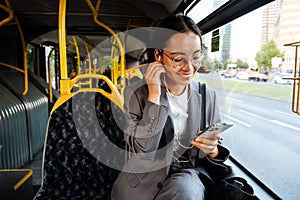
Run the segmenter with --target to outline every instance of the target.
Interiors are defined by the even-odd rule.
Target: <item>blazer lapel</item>
[[[193,81],[191,85],[190,83],[190,95],[191,95],[190,99],[188,103],[188,113],[189,111],[188,122],[187,131],[191,140],[196,137],[197,133],[200,129],[201,113],[201,105],[202,103],[201,94],[199,94],[198,84],[193,84]]]

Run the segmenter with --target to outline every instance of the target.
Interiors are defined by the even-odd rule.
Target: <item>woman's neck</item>
[[[166,88],[169,93],[175,96],[179,96],[180,95],[185,91],[186,85],[180,85],[175,82],[171,80],[166,78],[165,83]]]

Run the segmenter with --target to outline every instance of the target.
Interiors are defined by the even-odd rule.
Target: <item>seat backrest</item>
[[[121,169],[125,160],[125,142],[123,139],[123,133],[122,128],[124,124],[123,111],[104,96],[97,92],[80,92],[57,108],[52,114],[49,119],[48,128],[43,160],[43,182],[41,188],[34,199],[58,199],[62,198],[69,199],[110,199],[111,188]]]

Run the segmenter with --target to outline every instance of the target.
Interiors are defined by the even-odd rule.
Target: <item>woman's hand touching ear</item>
[[[145,79],[147,83],[149,92],[148,97],[148,101],[152,102],[159,105],[160,104],[161,86],[162,82],[161,81],[161,74],[166,72],[162,63],[155,61],[157,62],[150,63],[145,74]]]

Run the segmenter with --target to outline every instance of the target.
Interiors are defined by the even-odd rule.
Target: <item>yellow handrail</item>
[[[103,75],[93,74],[92,73],[86,74],[80,74],[70,80],[67,79],[67,70],[66,47],[66,38],[65,27],[66,5],[66,0],[60,0],[59,5],[59,39],[60,61],[61,75],[60,86],[60,90],[61,96],[56,102],[52,109],[51,114],[61,105],[75,95],[80,92],[98,92],[105,96],[113,102],[123,111],[123,99],[116,87],[111,81],[110,79]],[[111,93],[107,92],[100,88],[81,88],[75,92],[71,92],[71,90],[80,79],[86,79],[95,78],[100,79],[106,82],[111,89]],[[88,4],[93,12],[95,21],[99,22],[97,19],[97,11],[100,5],[100,1],[97,2],[97,9],[95,9],[90,1],[86,0]],[[120,48],[122,46],[120,40],[119,41]],[[123,59],[124,61],[124,54]],[[124,68],[124,62],[123,65]]]
[[[118,85],[118,74],[119,76],[118,71],[119,71],[118,68],[118,58],[117,56],[117,60],[115,55],[117,55],[119,54],[115,52],[118,50],[115,46],[115,40],[113,41],[112,42],[111,59],[111,79],[115,85]]]
[[[68,78],[67,69],[67,65],[66,46],[66,32],[65,28],[66,10],[66,4],[67,0],[60,0],[59,3],[59,17],[58,21],[59,29],[58,35],[59,43],[60,64],[61,78],[62,80],[66,80]]]
[[[24,73],[24,70],[21,69],[9,64],[2,62],[0,62],[0,65],[2,65],[6,67],[11,68],[18,71],[22,73]]]
[[[0,172],[28,172],[24,177],[13,186],[13,188],[15,191],[21,186],[32,176],[33,172],[31,169],[10,169],[6,170],[0,170]]]
[[[92,56],[92,60],[93,62],[96,58],[96,53],[101,55],[101,52],[96,49],[98,48],[94,48],[86,42],[85,41],[85,45],[86,45],[88,50]],[[97,73],[97,65],[94,61],[93,64],[94,69],[93,73]],[[100,56],[99,60],[101,58]]]
[[[300,82],[300,67],[299,65],[298,74],[298,78],[297,75],[297,65],[298,57],[297,59],[298,51],[298,46],[300,46],[300,41],[299,44],[295,46],[295,58],[294,75],[293,91],[292,102],[292,111],[297,114],[300,115]],[[296,92],[297,90],[297,94],[296,96]],[[296,100],[296,104],[295,102]]]
[[[145,64],[143,64],[136,66],[130,68],[125,70],[125,74],[131,72],[132,71],[140,68],[148,65],[146,62]]]
[[[103,75],[95,74],[81,74],[70,80],[60,80],[66,84],[62,84],[66,87],[59,89],[63,90],[62,92],[64,95],[59,98],[56,102],[52,109],[51,114],[61,105],[72,97],[80,92],[98,92],[102,94],[104,96],[109,99],[123,111],[123,99],[116,87],[111,81],[110,79]],[[105,81],[110,88],[111,89],[111,93],[107,92],[100,88],[81,88],[77,91],[73,92],[71,92],[71,90],[80,79],[86,79],[89,78],[94,78]]]
[[[90,53],[89,52],[87,43],[84,41],[83,42],[88,58],[88,63],[89,69],[89,73],[92,73],[91,60]]]
[[[28,70],[27,55],[26,46],[23,34],[22,29],[17,17],[15,17],[15,19],[20,36],[22,44],[23,56],[23,64],[24,70],[22,70],[12,65],[1,62],[0,63],[4,66],[8,67],[23,73],[24,75],[24,88],[23,95],[26,95],[28,91]],[[5,0],[7,7],[4,6],[0,4],[1,9],[2,8],[9,13],[9,17],[1,22],[0,26],[4,24],[5,23],[7,23],[13,19],[13,13],[9,0]]]
[[[60,0],[59,3],[59,11],[58,26],[59,30],[58,33],[59,45],[60,65],[60,70],[61,74],[60,81],[60,88],[68,87],[64,84],[69,84],[65,81],[68,79],[67,68],[67,64],[66,45],[66,32],[65,28],[66,12],[66,4],[67,0]],[[61,97],[63,95],[64,95],[63,90],[60,90]]]
[[[20,34],[22,45],[23,53],[23,57],[24,73],[24,88],[23,95],[26,95],[28,91],[28,70],[27,55],[26,46],[23,34],[21,27],[21,26],[17,17],[15,17],[15,22],[16,20],[17,26]]]
[[[295,42],[287,44],[284,44],[284,46],[294,46],[295,48],[295,58],[294,73],[294,77],[292,78],[282,78],[285,79],[289,79],[293,80],[292,100],[292,112],[296,113],[296,114],[300,115],[300,66],[299,64],[299,69],[297,69],[298,55],[298,48],[300,45],[300,40],[299,42]],[[298,70],[298,74],[297,76],[297,72]]]
[[[100,6],[101,0],[97,0],[96,6],[95,8],[90,0],[86,0],[86,2],[90,8],[92,12],[94,21],[99,25],[104,28],[110,33],[112,34],[112,35],[115,39],[119,47],[121,56],[120,63],[120,76],[121,94],[123,97],[123,93],[125,86],[125,81],[124,77],[125,71],[125,54],[123,46],[117,34],[109,27],[100,21],[98,19],[98,14]]]
[[[7,7],[1,4],[0,3],[0,8],[1,8],[9,14],[9,16],[5,19],[0,22],[0,26],[2,26],[6,24],[12,20],[14,16],[13,11],[11,8],[9,0],[5,0]]]
[[[142,64],[137,66],[132,67],[128,69],[126,69],[125,73],[125,77],[127,80],[131,80],[133,77],[137,77],[141,79],[143,78],[143,75],[140,70],[137,70],[140,68],[148,65],[147,62],[146,64]]]
[[[76,38],[75,36],[72,36],[76,52],[77,58],[77,74],[80,74],[81,73],[80,69],[81,71],[80,66],[81,68],[80,58],[80,54]]]
[[[87,43],[84,41],[83,42],[88,58],[88,60],[89,72],[87,73],[92,73],[92,67],[91,62],[92,62],[89,51]],[[91,77],[89,81],[90,87],[92,87],[92,82]]]

